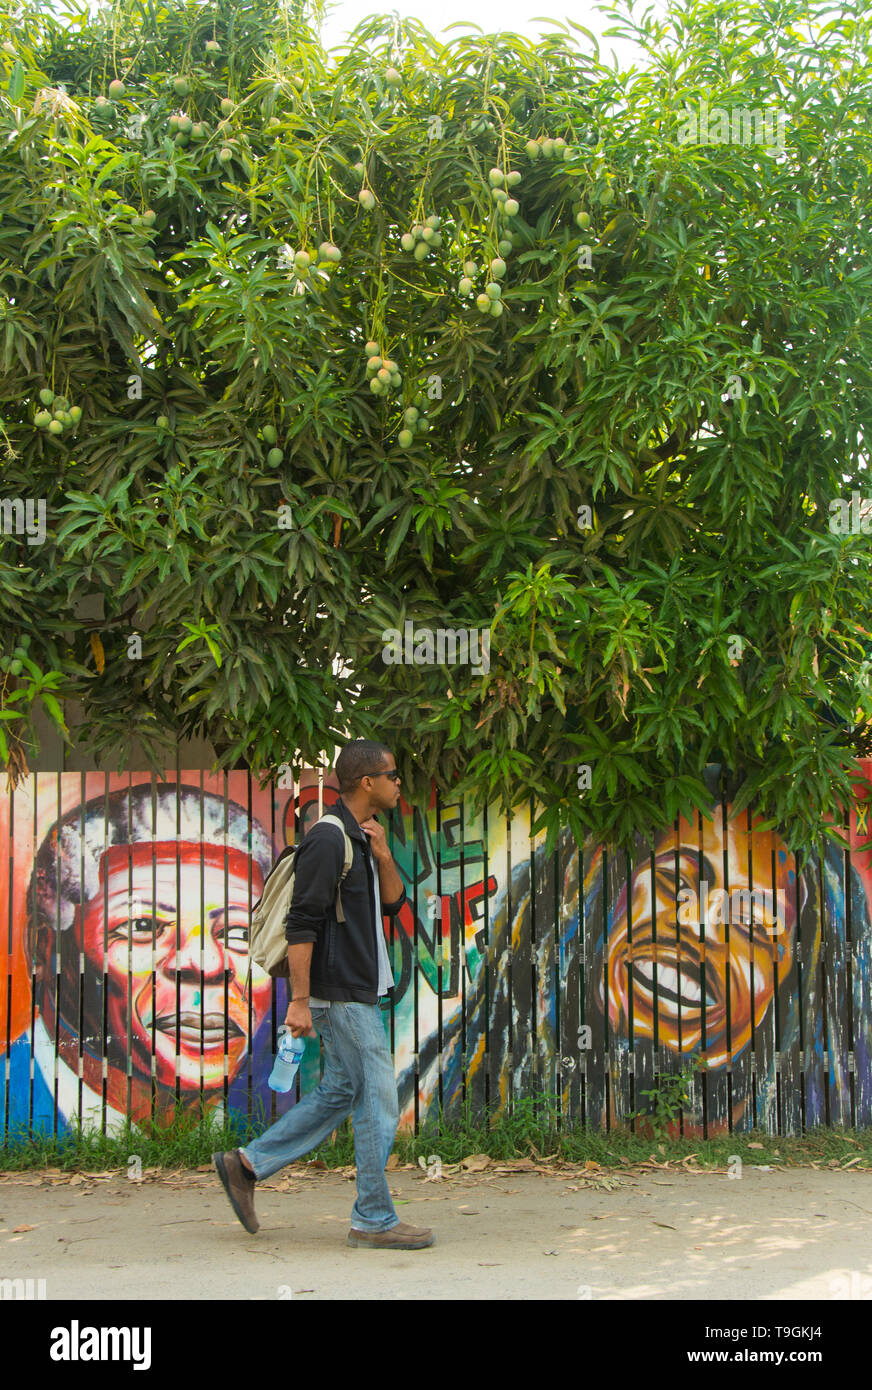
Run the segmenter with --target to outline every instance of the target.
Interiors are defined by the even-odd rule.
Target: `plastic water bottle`
[[[304,1036],[294,1037],[287,1026],[283,1026],[278,1030],[279,1042],[273,1068],[268,1080],[268,1085],[273,1091],[286,1093],[291,1090],[302,1057],[305,1050],[305,1040]]]

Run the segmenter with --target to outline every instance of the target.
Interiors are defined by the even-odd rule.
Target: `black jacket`
[[[378,963],[376,931],[384,931],[382,922],[375,922],[375,903],[369,839],[341,798],[324,812],[341,818],[353,843],[352,865],[340,888],[345,923],[337,923],[335,909],[336,892],[345,859],[344,842],[335,826],[315,824],[306,834],[296,853],[293,896],[284,927],[288,944],[314,942],[310,968],[309,996],[333,1001],[377,1003]],[[384,915],[396,914],[406,899],[405,888],[397,901],[381,904]]]

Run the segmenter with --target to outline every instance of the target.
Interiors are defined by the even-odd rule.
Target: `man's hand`
[[[380,862],[387,862],[392,858],[387,842],[384,829],[374,816],[368,820],[361,823],[361,828],[369,836],[371,850],[375,859]]]
[[[378,880],[382,902],[394,903],[402,897],[403,887],[401,879],[388,846],[384,830],[373,816],[369,821],[361,823],[361,827],[369,836],[372,855],[377,866]]]
[[[286,1025],[290,1028],[293,1037],[308,1036],[318,1036],[313,1027],[310,1006],[308,1000],[291,1001],[288,1007],[285,1020]]]

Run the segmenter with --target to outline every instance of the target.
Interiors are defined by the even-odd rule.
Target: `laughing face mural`
[[[637,869],[617,899],[606,948],[607,1005],[602,979],[597,992],[598,1007],[608,1011],[610,1026],[623,1036],[630,1032],[629,989],[633,991],[633,1031],[636,1037],[655,1038],[655,1022],[660,1044],[673,1052],[698,1050],[711,1067],[722,1067],[751,1042],[752,1024],[758,1027],[792,969],[796,888],[792,862],[780,840],[766,831],[752,836],[731,824],[724,835],[717,820],[703,821],[699,839],[687,825],[676,854],[672,844],[655,847],[653,882],[649,864]],[[774,890],[769,866],[774,855],[776,866]],[[750,853],[758,873],[748,870]]]
[[[823,932],[837,933],[849,892],[852,928],[859,944],[870,940],[869,910],[862,881],[853,866],[846,881],[841,852],[829,845],[796,873],[793,856],[777,834],[724,819],[716,802],[698,826],[682,821],[629,867],[625,855],[607,855],[591,844],[582,854],[569,832],[562,832],[552,856],[540,845],[502,880],[493,900],[489,937],[490,981],[485,990],[482,959],[467,952],[468,979],[464,1031],[469,1080],[497,1056],[500,1069],[491,1068],[491,1108],[501,1109],[511,1094],[543,1086],[530,1062],[547,1067],[549,1089],[562,1089],[564,1105],[571,1092],[576,1115],[584,1099],[586,1123],[605,1128],[626,1119],[632,1108],[647,1108],[639,1090],[631,1101],[626,1054],[643,1042],[654,1065],[674,1074],[696,1059],[706,1064],[710,1081],[706,1114],[700,1097],[684,1113],[685,1134],[770,1123],[779,1102],[775,1047],[798,1068],[798,1050],[805,1049],[803,1096],[806,1123],[823,1122],[826,1103],[844,1113],[851,1108],[844,1068],[834,1069],[827,1102],[826,1057],[836,1044],[826,1034],[846,1012],[847,973],[834,970],[825,1010],[820,969]],[[442,1101],[457,1100],[465,1083],[458,1048],[446,1047],[445,1035],[419,1041],[419,1074],[442,1047]],[[855,1013],[865,998],[870,972],[865,953],[854,974]],[[411,1105],[414,1082],[411,1072],[402,1076],[401,1098]],[[419,1086],[418,1103],[423,1114],[437,1098],[433,1085],[425,1096]],[[517,992],[532,975],[532,999],[519,1005]],[[802,979],[798,976],[798,923],[803,922]],[[857,1095],[867,1083],[865,1055]],[[442,1005],[451,1030],[460,1022]],[[536,1014],[535,1039],[530,1026],[530,1002]]]
[[[171,784],[154,789],[145,785],[92,799],[63,816],[48,832],[37,854],[28,901],[35,908],[27,924],[40,1025],[51,1040],[58,1024],[58,1055],[68,1067],[76,1068],[81,1048],[83,1083],[95,1093],[101,1092],[105,1038],[107,1105],[136,1119],[149,1113],[153,1087],[159,1106],[220,1094],[226,1072],[231,1081],[271,1004],[271,981],[255,966],[250,989],[252,1019],[245,991],[250,904],[258,898],[273,858],[269,838],[242,809],[198,788]],[[79,953],[85,957],[81,1001],[79,985]]]

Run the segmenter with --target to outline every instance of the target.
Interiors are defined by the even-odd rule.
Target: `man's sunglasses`
[[[396,769],[388,771],[369,772],[361,775],[362,776],[378,777],[383,775],[386,776],[395,782],[400,778],[400,772]]]

